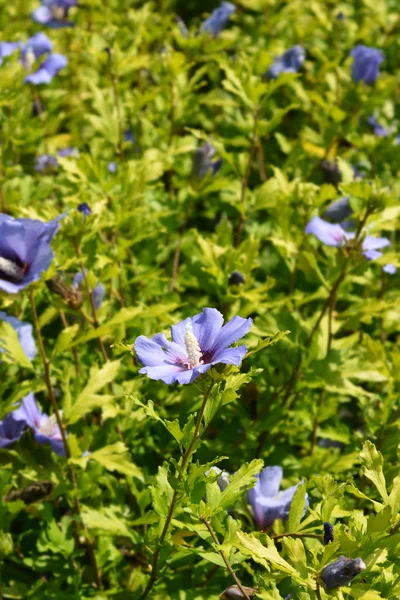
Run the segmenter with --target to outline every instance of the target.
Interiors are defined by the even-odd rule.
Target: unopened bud
[[[239,271],[235,271],[230,274],[230,275],[228,279],[228,284],[231,285],[236,285],[243,284],[245,283],[245,279],[244,275],[240,272]]]
[[[342,555],[335,561],[326,566],[321,573],[321,578],[324,584],[327,589],[333,589],[342,586],[346,586],[351,582],[354,577],[366,569],[366,565],[361,558],[351,559]]]
[[[239,600],[245,598],[245,597],[237,585],[233,585],[224,590],[220,597],[220,598],[224,600]],[[248,587],[242,586],[243,591],[244,590],[248,597],[252,598],[258,591],[257,589]]]
[[[329,545],[327,544],[334,541],[334,539],[333,526],[328,522],[324,522],[324,545]]]

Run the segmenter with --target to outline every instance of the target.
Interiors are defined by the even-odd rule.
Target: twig
[[[38,342],[39,350],[44,368],[44,378],[48,394],[61,435],[65,453],[67,459],[71,459],[71,453],[63,421],[62,421],[57,402],[51,382],[50,360],[47,357],[41,332],[33,291],[31,291],[29,295],[32,312],[34,326]],[[74,510],[79,520],[82,530],[85,535],[86,544],[88,555],[94,571],[97,586],[100,590],[102,586],[98,567],[93,546],[89,538],[86,527],[82,519],[79,500],[76,495],[74,502]],[[72,464],[68,461],[67,468],[71,485],[74,491],[78,489],[74,470]],[[79,536],[75,536],[75,542],[79,543]]]
[[[250,599],[237,576],[233,570],[226,555],[222,549],[220,545],[217,537],[212,527],[210,522],[204,517],[200,516],[200,519],[204,524],[208,530],[216,546],[217,550],[221,556],[230,574],[234,580],[240,591],[242,595],[246,600],[250,600]]]
[[[158,571],[158,566],[161,548],[166,536],[173,517],[177,501],[179,495],[177,491],[174,491],[164,526],[159,539],[157,548],[153,555],[151,575],[147,585],[143,593],[140,597],[140,600],[147,598],[157,579]],[[190,458],[192,454],[194,446],[200,436],[200,428],[207,402],[213,387],[214,383],[211,384],[204,396],[202,404],[199,411],[192,439],[182,458],[180,468],[179,481],[181,482],[186,472]]]

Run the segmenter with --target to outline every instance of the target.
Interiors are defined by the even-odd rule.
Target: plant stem
[[[323,536],[321,534],[317,534],[297,533],[292,533],[288,532],[290,533],[284,533],[273,535],[272,538],[273,540],[280,539],[285,537],[300,538],[307,538],[322,539]]]
[[[212,527],[210,522],[204,517],[200,516],[200,519],[204,524],[208,530],[216,546],[217,550],[221,556],[230,574],[234,580],[241,593],[246,600],[250,600],[250,599],[237,576],[233,570],[226,555],[220,546],[218,539]]]
[[[62,438],[65,454],[67,459],[71,458],[71,453],[64,425],[62,421],[57,402],[51,382],[50,360],[47,357],[41,332],[33,291],[31,291],[29,295],[33,318],[34,326],[38,342],[39,350],[44,368],[44,378],[48,394]],[[85,536],[87,551],[95,576],[97,588],[101,589],[102,585],[93,546],[89,538],[86,527],[82,519],[79,500],[76,495],[74,502],[74,511],[78,518],[83,532]],[[74,470],[71,463],[67,462],[67,469],[71,485],[74,491],[78,489]],[[75,534],[75,542],[79,543],[79,536]]]
[[[322,600],[320,589],[320,587],[318,583],[317,584],[316,591],[316,595],[318,600]]]
[[[158,545],[153,555],[151,575],[147,585],[143,593],[140,597],[140,600],[147,598],[157,579],[158,571],[158,566],[161,548],[169,529],[172,520],[179,495],[179,491],[174,491],[164,525],[158,543]],[[181,465],[181,471],[179,477],[179,482],[181,482],[186,472],[193,450],[193,448],[200,436],[200,428],[207,402],[214,384],[213,381],[205,393],[198,415],[193,436],[190,443],[182,457]]]

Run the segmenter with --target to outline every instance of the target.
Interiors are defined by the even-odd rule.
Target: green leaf
[[[1,361],[8,363],[16,363],[20,366],[29,369],[34,369],[32,364],[26,355],[19,341],[18,335],[17,331],[7,322],[3,321],[0,324],[0,349],[4,351],[1,354]]]
[[[304,513],[304,509],[306,505],[306,487],[304,483],[298,485],[290,505],[289,514],[287,522],[287,532],[296,532],[299,525],[302,517]]]
[[[179,444],[181,444],[183,436],[183,432],[181,430],[180,425],[178,420],[170,421],[162,418],[158,415],[154,409],[154,404],[150,399],[147,405],[143,404],[139,399],[133,398],[135,404],[143,408],[145,415],[153,419],[162,423],[165,428],[169,431]]]
[[[55,345],[53,349],[52,356],[53,358],[57,355],[61,353],[70,346],[72,341],[80,330],[80,325],[76,324],[65,329],[61,332],[57,338]]]
[[[292,332],[289,330],[277,333],[271,337],[268,337],[263,340],[259,341],[259,342],[255,349],[247,353],[246,358],[268,347],[269,346],[274,344],[283,339]]]
[[[71,407],[64,415],[65,421],[71,424],[76,422],[86,414],[95,409],[100,408],[107,403],[111,402],[115,398],[111,395],[98,395],[96,392],[113,381],[117,375],[120,365],[120,361],[112,361],[106,363],[101,369],[95,368],[91,369],[88,383],[79,395],[75,402]]]
[[[378,451],[373,443],[368,440],[364,443],[360,456],[364,462],[364,475],[374,484],[381,496],[385,504],[389,504],[389,499],[386,488],[385,478],[383,472],[383,459],[382,454]]]
[[[133,540],[133,534],[127,527],[122,517],[117,516],[119,508],[112,506],[105,507],[100,511],[86,506],[82,506],[82,518],[84,523],[89,530],[98,531],[111,535],[127,537]]]
[[[253,487],[256,481],[255,475],[259,473],[263,467],[264,462],[260,459],[254,459],[251,463],[245,464],[231,477],[229,485],[226,488],[221,494],[216,505],[212,508],[220,510],[230,508],[238,499],[238,498],[244,495],[245,491]]]
[[[127,447],[121,442],[117,442],[117,443],[107,446],[80,458],[71,459],[71,462],[85,468],[89,460],[95,460],[108,470],[118,472],[130,477],[134,477],[142,481],[144,481],[143,475],[141,471],[131,460]]]

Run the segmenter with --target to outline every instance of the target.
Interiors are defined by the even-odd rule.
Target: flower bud
[[[224,590],[220,597],[220,598],[224,600],[239,600],[245,597],[242,593],[237,585],[233,585]],[[242,586],[243,589],[246,593],[249,598],[253,597],[258,591],[257,589],[248,587]]]
[[[244,284],[245,282],[245,278],[242,273],[238,271],[233,271],[230,275],[228,279],[228,284],[231,285],[235,285]]]
[[[334,539],[333,526],[328,522],[324,522],[324,545],[329,545],[327,544],[334,541]]]
[[[321,573],[321,577],[324,584],[327,589],[333,589],[342,586],[348,585],[354,577],[366,569],[366,565],[361,558],[351,559],[341,555],[337,560],[331,563],[324,568]]]

